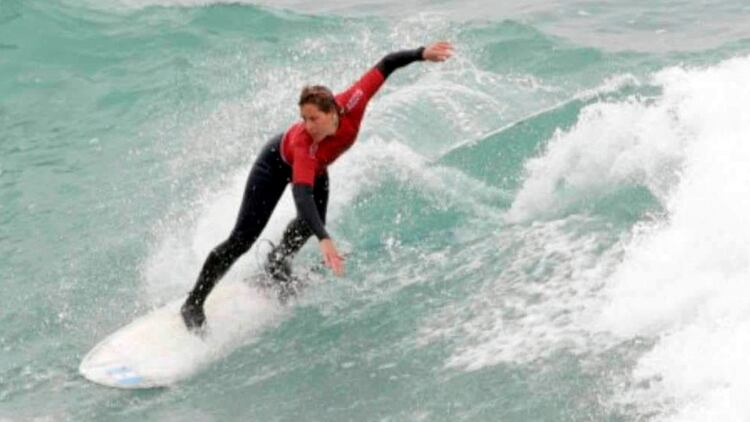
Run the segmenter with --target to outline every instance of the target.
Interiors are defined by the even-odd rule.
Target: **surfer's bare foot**
[[[198,333],[202,332],[205,324],[205,315],[202,306],[197,305],[189,302],[186,302],[181,308],[181,315],[188,331]]]

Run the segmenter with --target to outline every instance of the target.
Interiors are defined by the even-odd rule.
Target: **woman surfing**
[[[329,191],[327,168],[355,142],[368,103],[393,71],[416,61],[442,62],[453,55],[453,46],[447,42],[437,42],[420,48],[389,53],[350,87],[335,96],[329,88],[320,85],[303,87],[298,104],[302,120],[293,124],[283,133],[272,138],[263,148],[250,171],[236,223],[228,238],[212,250],[207,257],[194,287],[181,308],[182,317],[189,331],[200,330],[205,323],[204,303],[213,288],[239,257],[249,250],[262,232],[287,185],[291,182],[293,195],[298,215],[288,225],[279,244],[273,248],[264,267],[273,278],[282,282],[289,281],[291,276],[290,260],[314,233],[318,241],[324,263],[339,277],[344,274],[344,262],[325,228],[325,222]]]

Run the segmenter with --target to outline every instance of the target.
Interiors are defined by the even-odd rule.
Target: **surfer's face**
[[[314,104],[308,103],[301,106],[300,109],[300,114],[304,122],[305,128],[314,141],[319,141],[327,136],[335,133],[338,125],[338,117],[335,109],[327,113],[321,110]]]

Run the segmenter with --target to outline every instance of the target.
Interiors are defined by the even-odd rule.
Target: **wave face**
[[[0,1],[0,250],[5,292],[0,303],[0,420],[261,420],[748,421],[743,357],[750,348],[750,308],[744,303],[750,266],[750,230],[744,220],[750,209],[750,87],[750,36],[744,23],[750,10],[740,2],[680,6],[679,11],[644,3],[593,6],[584,2],[527,2],[522,5],[374,1],[362,6],[341,1],[219,2],[203,0],[120,0],[49,3]],[[457,57],[443,64],[417,63],[395,73],[371,103],[356,145],[331,168],[330,232],[347,255],[347,275],[340,280],[320,270],[317,246],[311,241],[295,260],[295,270],[311,280],[304,294],[273,324],[191,379],[168,390],[121,393],[94,386],[77,375],[79,360],[97,341],[141,314],[187,293],[207,253],[229,233],[234,221],[249,168],[264,142],[298,118],[295,102],[301,86],[315,83],[342,90],[389,51],[440,39],[454,41]],[[262,240],[232,268],[226,279],[240,282],[256,275],[269,246]],[[295,209],[287,192],[261,238],[276,242]]]

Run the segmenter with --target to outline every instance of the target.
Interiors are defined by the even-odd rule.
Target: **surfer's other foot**
[[[281,257],[275,256],[274,252],[270,252],[264,267],[265,272],[273,279],[278,282],[287,282],[292,279],[291,270],[291,265],[288,259]]]
[[[198,333],[202,332],[205,324],[205,315],[202,306],[187,302],[181,307],[181,315],[188,331]]]

